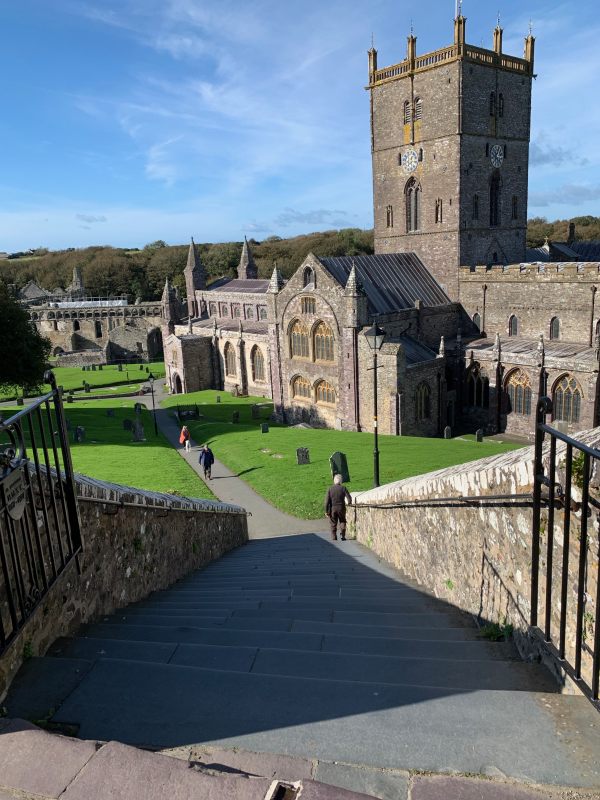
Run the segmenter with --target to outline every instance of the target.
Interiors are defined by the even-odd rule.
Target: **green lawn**
[[[250,406],[262,400],[254,398],[234,398],[223,392],[208,391],[168,398],[163,404],[168,407],[197,403],[204,419],[187,423],[197,443],[208,442],[216,456],[273,505],[295,516],[311,520],[323,515],[323,498],[327,487],[331,482],[329,458],[337,449],[347,454],[351,478],[349,489],[354,492],[372,488],[374,435],[321,429],[299,429],[270,424],[269,432],[262,435],[259,421],[251,421]],[[515,449],[518,445],[507,443],[487,442],[479,443],[462,439],[448,440],[411,437],[379,436],[381,484]],[[311,461],[309,465],[297,466],[295,450],[299,447],[309,447]],[[240,411],[240,424],[232,424],[231,418],[233,410]],[[268,417],[271,409],[264,409],[261,416]],[[216,404],[216,395],[221,396],[221,404]]]
[[[165,378],[164,361],[144,364],[123,365],[121,372],[116,365],[105,365],[102,370],[86,371],[79,367],[51,367],[56,379],[58,386],[62,386],[66,391],[83,392],[83,385],[86,381],[93,390],[97,387],[106,387],[105,391],[96,393],[125,393],[138,389],[142,382],[147,381],[148,374],[152,373],[156,378]],[[13,391],[0,391],[0,400],[10,401],[16,398]],[[49,385],[42,385],[42,391],[47,391]]]
[[[155,436],[151,412],[142,409],[142,420],[147,441],[136,443],[132,442],[132,433],[123,429],[123,419],[134,419],[133,399],[83,401],[65,405],[66,416],[71,426],[70,441],[74,471],[99,479],[149,490],[180,494],[189,497],[215,499],[209,489],[161,435]],[[73,434],[76,426],[83,426],[86,433],[85,440],[82,444],[73,442]],[[107,417],[107,409],[114,409],[114,417]],[[13,412],[2,409],[5,419]]]

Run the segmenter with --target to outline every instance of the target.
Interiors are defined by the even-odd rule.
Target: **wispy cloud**
[[[580,206],[591,201],[596,201],[600,200],[600,185],[586,185],[571,183],[573,184],[565,184],[555,189],[544,191],[535,191],[530,193],[529,200],[530,206],[536,208],[546,207],[554,205],[565,206]]]
[[[106,216],[102,215],[92,215],[79,213],[74,216],[78,220],[89,224],[96,223],[104,223],[108,221]]]
[[[349,224],[348,216],[345,211],[320,209],[303,212],[298,211],[291,208],[285,208],[282,213],[275,218],[275,225],[278,227],[287,227],[300,224],[309,226],[320,225],[331,225],[337,227],[342,227]]]

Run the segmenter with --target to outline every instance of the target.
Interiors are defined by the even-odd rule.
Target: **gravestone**
[[[232,397],[236,397],[240,396],[239,387],[240,386],[236,384],[231,391],[231,395]]]
[[[483,429],[478,429],[476,432],[476,441],[479,442],[483,442],[484,434],[484,433]]]
[[[109,408],[108,410],[107,408],[107,417],[114,418],[115,414],[115,413],[114,409]]]
[[[297,465],[310,464],[309,449],[302,447],[296,449]]]
[[[138,402],[136,402],[134,406],[134,410],[137,415],[140,415],[142,410],[142,404]]]
[[[141,420],[136,419],[133,424],[133,442],[140,442],[145,441],[144,429]]]
[[[451,428],[450,426],[446,426],[444,429],[444,439],[451,439],[452,437],[452,433]]]
[[[234,411],[232,414],[232,422],[234,423],[238,423],[239,421],[239,411]]]
[[[16,400],[16,405],[18,406],[22,406],[24,405],[24,401],[23,397],[17,397]]]
[[[251,406],[251,418],[255,420],[260,418],[260,407],[256,404],[255,404]]]
[[[123,420],[123,429],[127,431],[131,431],[133,428],[133,424],[132,420],[126,418],[126,419]]]
[[[101,364],[99,365],[98,366],[98,370],[101,371],[103,370],[103,365]]]
[[[350,482],[350,475],[348,467],[346,454],[345,454],[336,450],[329,459],[330,466],[332,474],[332,477],[339,473],[342,477],[342,482]]]
[[[96,366],[94,363],[91,367],[92,371],[96,371]]]
[[[263,433],[264,434],[269,432],[269,424],[265,422],[264,421],[261,425],[261,433]]]
[[[85,440],[85,428],[82,426],[77,426],[74,433],[74,438],[75,442],[79,443],[83,443]]]
[[[221,403],[221,398],[220,396],[216,396],[216,403],[219,404]]]
[[[69,393],[66,398],[67,403],[73,403],[74,399],[74,398],[72,393]]]
[[[143,371],[144,367],[143,364],[140,364],[139,366],[139,370],[142,371]]]
[[[90,393],[90,387],[89,383],[85,382],[84,383],[84,389],[85,393]]]
[[[118,364],[118,367],[117,368],[119,372],[122,372],[123,371],[123,367],[122,364]]]

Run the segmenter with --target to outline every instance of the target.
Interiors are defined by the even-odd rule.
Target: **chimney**
[[[568,235],[567,244],[570,245],[575,241],[575,225],[574,221],[569,223]]]

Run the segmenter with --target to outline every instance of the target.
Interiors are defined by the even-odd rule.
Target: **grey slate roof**
[[[402,346],[405,353],[407,366],[437,359],[437,354],[432,350],[426,346],[412,338],[406,335],[402,335],[398,339]]]
[[[209,292],[215,291],[232,292],[244,294],[253,293],[266,293],[269,285],[269,279],[239,279],[222,279],[215,282],[207,288]]]
[[[600,261],[600,241],[573,241],[570,246],[570,249],[574,251],[579,256],[579,260],[593,262]]]
[[[568,342],[560,340],[544,340],[544,346],[546,359],[566,360],[565,368],[572,364],[574,360],[595,363],[595,349],[583,343]],[[507,355],[521,356],[536,355],[540,339],[530,339],[518,337],[504,337],[501,339],[502,357],[507,360]],[[478,353],[492,352],[496,341],[492,338],[484,338],[472,342],[467,345],[467,351],[473,350],[476,359]]]
[[[384,254],[319,258],[320,262],[324,267],[341,286],[345,287],[354,262],[358,280],[367,294],[369,309],[373,313],[385,313],[413,307],[416,300],[421,300],[425,306],[438,306],[450,303],[450,299],[429,271],[414,253],[397,253],[395,254]]]

